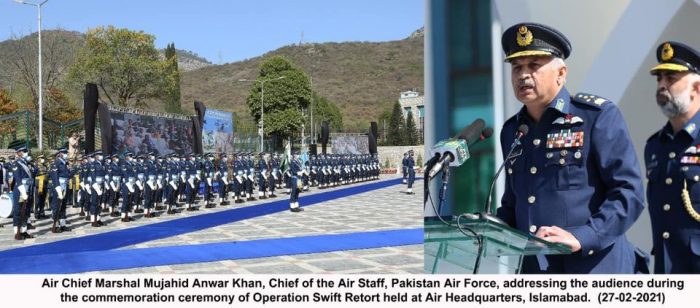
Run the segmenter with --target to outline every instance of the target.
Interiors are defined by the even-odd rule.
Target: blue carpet
[[[245,259],[288,255],[318,253],[345,250],[350,250],[421,244],[423,243],[423,228],[366,232],[332,235],[324,235],[269,239],[247,241],[161,247],[136,249],[101,251],[88,251],[49,255],[39,255],[7,258],[0,262],[0,274],[64,274],[178,264],[209,262],[225,260]]]
[[[246,207],[192,216],[131,228],[118,230],[48,243],[0,251],[0,264],[6,258],[25,256],[44,255],[50,255],[81,252],[110,250],[197,231],[243,220],[289,210],[289,198],[282,198],[277,201],[269,202]],[[401,184],[401,178],[389,180],[376,182],[309,195],[304,194],[300,195],[300,206],[307,206],[353,195]]]

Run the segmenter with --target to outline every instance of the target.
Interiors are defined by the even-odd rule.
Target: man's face
[[[517,99],[526,105],[548,104],[556,95],[566,75],[566,68],[560,69],[553,57],[547,56],[529,56],[527,57],[521,57],[511,60],[511,79],[514,92]],[[560,84],[557,84],[557,79],[560,79]]]
[[[656,98],[657,104],[666,117],[671,118],[677,117],[687,112],[695,96],[699,95],[697,91],[693,89],[693,85],[690,81],[692,75],[688,72],[678,72],[661,70],[657,72],[657,87]]]

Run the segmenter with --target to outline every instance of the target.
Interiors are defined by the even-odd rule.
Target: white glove
[[[102,190],[99,184],[95,183],[93,184],[92,185],[92,189],[93,187],[97,194],[99,196],[103,195],[102,194]]]
[[[187,181],[193,189],[195,188],[194,179],[195,178],[189,178]]]
[[[237,181],[241,184],[243,184],[243,180],[241,176],[236,176]]]
[[[62,188],[60,186],[56,186],[58,187],[55,187],[55,189],[57,193],[57,195],[60,200],[63,200],[64,196],[64,194]]]
[[[133,184],[134,183],[128,182],[126,185],[130,193],[134,193],[134,189]]]
[[[28,198],[28,196],[26,190],[26,186],[24,185],[20,185],[19,184],[18,189],[20,193],[20,196],[19,201],[22,202],[26,201]]]
[[[212,186],[212,178],[208,177],[207,180],[208,185],[211,186]]]
[[[151,190],[155,190],[155,185],[152,180],[148,180],[147,183],[151,189]]]
[[[117,192],[118,190],[116,186],[115,182],[111,182],[110,185],[111,186],[113,191]]]
[[[223,181],[225,185],[228,185],[229,183],[227,179],[226,178],[222,178],[222,182]]]
[[[170,181],[169,183],[173,189],[177,189],[177,186],[175,182],[174,181]]]

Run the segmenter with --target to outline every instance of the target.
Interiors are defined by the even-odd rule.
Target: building
[[[404,118],[406,118],[409,112],[411,112],[416,126],[421,136],[423,134],[424,124],[424,96],[420,95],[415,91],[405,91],[400,93],[399,103],[402,109]]]

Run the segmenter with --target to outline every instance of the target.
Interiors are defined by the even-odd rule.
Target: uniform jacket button
[[[536,197],[534,196],[529,196],[528,199],[528,203],[532,204],[535,203],[536,199]]]
[[[531,225],[529,229],[530,233],[535,233],[537,231],[537,227],[535,225]]]
[[[663,239],[668,239],[670,236],[669,232],[663,232],[662,235]]]

